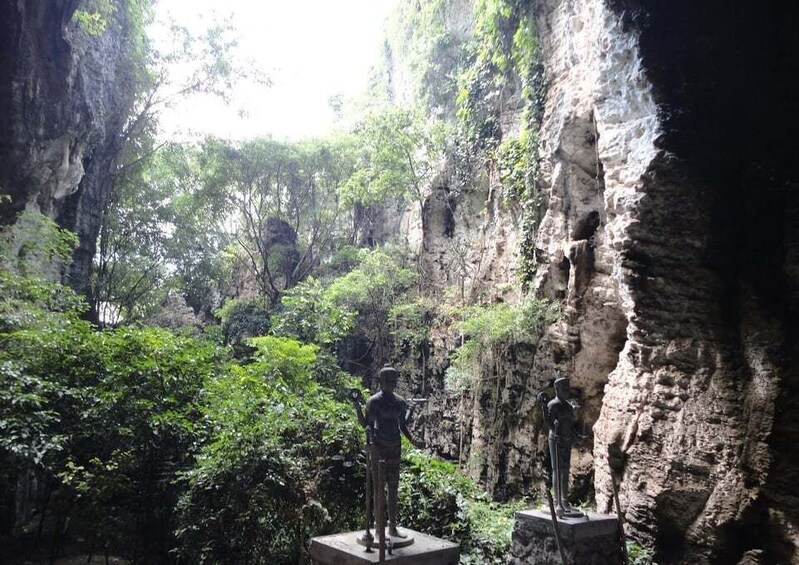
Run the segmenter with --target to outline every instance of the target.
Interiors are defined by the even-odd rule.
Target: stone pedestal
[[[623,563],[616,516],[587,512],[587,516],[582,518],[558,518],[559,529],[568,564],[591,565],[614,565]],[[556,542],[552,520],[548,509],[535,509],[516,512],[511,548],[513,565],[534,564],[545,564],[560,565],[561,561]]]
[[[361,565],[378,563],[379,555],[377,547],[373,548],[371,552],[366,552],[364,546],[358,543],[358,539],[364,531],[358,531],[311,538],[310,549],[310,555],[315,565]],[[394,565],[458,565],[461,550],[457,544],[405,528],[401,528],[401,533],[406,532],[414,538],[414,544],[393,550],[391,556],[386,551],[385,562]]]

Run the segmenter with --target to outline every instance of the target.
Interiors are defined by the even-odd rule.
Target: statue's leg
[[[385,451],[387,463],[386,466],[386,480],[388,488],[388,505],[389,535],[396,537],[405,537],[400,535],[397,529],[398,515],[398,498],[399,470],[401,454],[401,445],[399,439],[397,442],[387,445]]]
[[[378,510],[378,505],[383,503],[382,502],[381,494],[378,490],[378,484],[377,469],[373,469],[372,478],[372,505],[370,518],[370,523],[375,529],[379,526],[375,522],[376,517]]]
[[[571,510],[568,500],[570,469],[571,447],[570,443],[562,446],[562,450],[560,454],[559,459],[561,466],[561,476],[560,480],[562,497],[561,507],[567,510]]]
[[[398,504],[399,465],[388,465],[386,471],[386,480],[388,488],[388,509],[389,535],[396,537],[404,537],[399,535],[397,528]]]
[[[372,485],[373,489],[372,512],[371,520],[375,521],[374,526],[375,530],[384,525],[376,523],[379,515],[385,520],[386,497],[385,490],[385,485],[380,485],[379,474],[379,462],[384,456],[379,447],[374,445],[372,456]]]
[[[552,486],[554,490],[554,503],[556,507],[561,507],[561,475],[559,465],[559,456],[557,440],[551,433],[548,439],[550,453]]]

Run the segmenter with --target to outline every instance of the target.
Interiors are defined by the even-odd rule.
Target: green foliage
[[[491,347],[512,339],[516,326],[516,312],[513,306],[505,302],[501,302],[485,306],[467,306],[461,312],[458,326],[461,332],[467,335],[476,347]]]
[[[272,322],[274,334],[284,336],[293,337],[307,343],[314,343],[322,345],[332,345],[342,339],[352,330],[357,313],[335,304],[317,279],[310,277],[283,294],[280,309],[273,315]]]
[[[271,319],[272,310],[266,305],[262,299],[230,299],[219,309],[214,313],[220,319],[224,343],[229,344],[240,345],[248,338],[267,334],[271,326]]]
[[[32,276],[54,280],[59,278],[60,272],[71,258],[72,252],[79,242],[77,236],[69,231],[58,227],[52,220],[37,212],[23,211],[12,225],[0,227],[0,267],[24,276]]]
[[[514,87],[519,88],[530,106],[539,94],[540,86],[540,69],[534,17],[531,3],[520,0],[479,0],[475,10],[475,35],[471,51],[472,64],[466,66],[460,78],[461,86],[457,96],[458,116],[474,140],[491,147],[491,139],[497,140],[499,134],[498,113],[503,89]]]
[[[162,283],[167,277],[166,255],[169,239],[164,226],[172,226],[174,218],[170,204],[176,187],[172,182],[162,182],[159,169],[154,166],[138,175],[130,175],[121,180],[116,186],[103,219],[93,273],[92,285],[94,298],[98,303],[112,304],[119,309],[121,318],[130,322],[144,319],[153,313],[164,298],[165,289]]]
[[[543,110],[543,86],[540,78],[536,82],[535,96],[526,109],[523,118],[524,122],[521,130],[517,150],[510,156],[515,162],[508,164],[513,172],[501,182],[509,190],[509,196],[518,200],[522,206],[522,238],[520,244],[520,264],[518,270],[518,275],[521,282],[523,291],[527,291],[536,269],[535,242],[538,226],[543,213],[544,203],[543,195],[538,189],[539,162],[538,143],[538,132]],[[542,71],[538,69],[536,77],[541,77]]]
[[[149,163],[147,169],[159,185],[171,185],[169,198],[171,232],[164,248],[164,260],[175,271],[171,283],[185,298],[187,304],[198,314],[210,319],[214,308],[218,305],[218,296],[227,294],[230,275],[229,265],[225,260],[225,251],[233,241],[224,220],[232,210],[230,204],[207,179],[211,170],[201,151],[190,146],[180,146],[171,144],[161,148]]]
[[[537,144],[534,139],[531,144],[530,138],[535,136],[527,129],[523,129],[520,138],[507,138],[503,140],[497,149],[495,154],[498,176],[503,188],[503,195],[512,201],[524,202],[528,189],[532,186],[535,178],[537,163],[537,155],[531,146]]]
[[[129,166],[118,180],[103,216],[92,282],[94,300],[98,303],[115,305],[126,322],[145,320],[156,314],[168,294],[180,293],[194,311],[209,318],[218,296],[224,293],[227,274],[222,252],[231,241],[222,224],[229,207],[212,188],[204,187],[206,172],[198,151],[190,146],[167,144],[137,164]]]
[[[21,276],[0,267],[0,332],[7,332],[28,328],[48,329],[52,331],[59,329],[65,330],[78,323],[80,316],[89,308],[84,299],[67,287],[38,278]]]
[[[109,0],[94,0],[86,3],[88,9],[79,9],[75,10],[72,16],[72,20],[77,23],[84,32],[91,36],[100,36],[107,30],[109,17],[113,16],[116,8]]]
[[[361,430],[351,408],[340,392],[356,382],[337,368],[331,355],[319,353],[317,346],[269,335],[248,342],[255,352],[247,365],[229,364],[213,344],[155,329],[129,327],[99,332],[77,319],[80,307],[51,300],[58,285],[25,279],[2,270],[2,282],[20,304],[33,304],[61,323],[57,330],[34,319],[4,323],[0,356],[0,467],[11,470],[1,484],[10,485],[30,471],[61,494],[51,502],[47,491],[38,494],[50,515],[70,517],[72,531],[95,537],[98,543],[124,553],[156,530],[158,544],[146,543],[142,549],[149,559],[165,561],[169,550],[191,562],[229,562],[240,554],[263,560],[297,560],[309,535],[355,525],[360,512],[358,487],[363,484],[362,465],[355,465],[354,454],[360,453]],[[64,311],[48,310],[53,304]]]
[[[554,322],[560,315],[560,308],[558,304],[544,299],[539,299],[528,293],[520,302],[516,307],[516,316],[514,322],[517,341],[522,341],[526,340],[535,342],[537,341],[543,325]]]
[[[472,481],[458,472],[457,468],[454,464],[432,458],[414,449],[404,449],[401,469],[400,492],[400,514],[404,523],[415,529],[448,539],[463,540],[469,537],[469,525],[465,519],[464,501],[466,497],[476,497],[477,491]]]
[[[78,24],[83,31],[90,35],[95,36],[101,35],[105,32],[107,25],[107,20],[98,12],[90,12],[82,10],[76,10],[72,16],[73,20]]]
[[[414,270],[403,267],[385,251],[377,249],[372,251],[364,250],[361,254],[361,261],[358,267],[333,282],[327,291],[329,297],[335,304],[363,313],[380,311],[385,315],[403,292],[417,282],[419,276]]]
[[[325,277],[325,278],[341,276],[347,273],[356,267],[360,264],[361,253],[360,249],[351,245],[345,245],[335,251],[331,257],[327,261],[321,265],[319,272],[320,277]]]
[[[418,280],[418,274],[415,270],[405,267],[385,250],[377,249],[372,251],[362,250],[360,263],[355,269],[333,281],[325,292],[326,296],[335,307],[345,311],[357,313],[355,338],[368,344],[374,359],[381,363],[388,358],[389,348],[389,329],[387,324],[389,313],[393,307],[406,300],[406,293]]]
[[[258,286],[259,293],[273,305],[278,303],[281,293],[305,278],[326,258],[329,251],[344,238],[346,229],[339,194],[340,188],[351,175],[354,160],[350,140],[346,138],[334,138],[324,141],[315,140],[293,143],[262,139],[233,144],[214,139],[205,140],[201,157],[208,172],[204,181],[209,190],[225,201],[232,220],[239,264]]]
[[[77,242],[76,236],[69,231],[58,228],[53,222],[41,214],[26,211],[20,214],[15,224],[0,229],[0,333],[35,328],[44,331],[66,330],[80,325],[79,320],[88,307],[83,298],[77,295],[69,288],[52,281],[58,278],[61,270],[67,263]]]
[[[178,338],[163,330],[130,328],[107,332],[91,332],[86,324],[59,334],[34,330],[22,331],[6,336],[7,355],[22,366],[20,378],[39,379],[73,389],[75,396],[51,399],[54,406],[63,407],[64,403],[91,403],[72,414],[81,418],[81,432],[92,434],[109,434],[105,447],[121,448],[143,430],[139,425],[161,428],[161,432],[176,425],[180,428],[192,427],[179,415],[191,410],[191,402],[202,381],[210,372],[216,353],[210,346],[197,343],[188,338]],[[121,422],[120,426],[110,430],[104,429],[110,421]],[[79,388],[91,387],[91,396],[86,398]],[[61,422],[68,430],[65,419],[69,411],[61,411]],[[100,428],[92,430],[90,419],[100,424]]]
[[[652,550],[642,546],[634,540],[627,540],[626,543],[628,557],[630,565],[657,565],[654,561],[654,553]]]
[[[388,312],[388,320],[390,334],[399,350],[407,353],[420,351],[428,342],[430,329],[434,316],[434,306],[426,300],[419,299],[409,302],[405,302],[394,305]]]
[[[545,324],[554,320],[557,315],[556,305],[546,300],[538,299],[532,295],[526,295],[519,304],[497,303],[485,306],[469,306],[461,309],[458,315],[458,327],[467,339],[453,355],[452,364],[446,375],[447,386],[454,390],[467,390],[480,371],[480,363],[491,354],[496,348],[517,342],[536,343]]]
[[[453,30],[450,21],[457,16],[454,12],[454,3],[447,0],[429,0],[424,2],[400,2],[388,23],[386,48],[384,53],[386,66],[390,68],[399,65],[404,65],[404,72],[409,77],[416,98],[423,101],[431,115],[451,110],[457,88],[457,78],[462,62],[462,42],[457,31]]]
[[[317,346],[312,344],[303,344],[295,340],[272,336],[265,336],[250,339],[250,344],[256,348],[254,359],[259,370],[263,370],[271,378],[279,378],[290,387],[305,385],[310,385],[314,382],[309,378],[309,372],[316,360]]]
[[[506,503],[496,503],[483,497],[471,501],[467,506],[467,519],[471,526],[470,538],[467,543],[466,558],[461,562],[478,564],[493,563],[498,565],[506,562],[510,550],[511,536],[514,524],[514,515],[516,511],[521,510],[529,506],[529,502],[525,500]]]
[[[3,345],[0,357],[0,461],[22,478],[33,472],[48,489],[61,491],[47,511],[59,516],[68,513],[75,529],[93,533],[103,543],[116,544],[141,538],[140,527],[152,527],[153,512],[162,516],[160,527],[168,530],[176,488],[168,478],[192,458],[198,412],[195,402],[203,383],[215,370],[219,353],[211,346],[175,336],[163,330],[129,328],[105,332],[94,332],[87,323],[68,319],[68,331],[32,326],[0,334]],[[38,492],[46,506],[50,500],[48,492]]]
[[[209,324],[202,327],[201,338],[211,343],[218,345],[224,345],[224,332],[222,326],[218,324]]]
[[[335,526],[354,527],[359,513],[358,494],[353,496],[352,488],[360,483],[359,470],[348,457],[359,452],[362,432],[350,406],[334,398],[332,392],[320,386],[311,374],[316,360],[316,348],[287,338],[265,337],[252,340],[257,352],[254,362],[243,366],[233,366],[230,372],[213,380],[209,386],[204,412],[210,435],[196,466],[185,477],[188,488],[180,503],[182,521],[177,533],[181,542],[178,553],[191,563],[223,563],[240,559],[257,562],[297,562],[304,553],[304,544],[309,536],[327,532]]]
[[[320,281],[312,277],[284,293],[279,307],[272,318],[273,332],[277,335],[292,337],[308,343],[315,343],[331,350],[344,339],[351,338],[365,341],[378,353],[377,357],[381,360],[390,333],[407,347],[420,347],[424,328],[419,327],[421,319],[412,320],[422,314],[409,305],[403,306],[408,291],[418,280],[415,270],[404,267],[385,250],[363,250],[348,252],[347,261],[355,261],[357,265],[344,275],[334,279],[325,287]],[[392,311],[393,317],[389,327],[388,319]]]
[[[447,367],[444,378],[445,389],[450,392],[462,394],[471,389],[474,378],[471,368],[467,366],[465,362],[460,361],[461,357],[459,356],[452,358],[452,363]]]
[[[380,203],[391,197],[399,199],[410,197],[421,204],[423,190],[430,181],[443,156],[446,126],[440,123],[428,122],[419,112],[392,106],[387,106],[371,112],[355,127],[355,137],[359,153],[357,167],[340,190],[346,203],[365,205]]]
[[[427,456],[416,450],[406,448],[401,468],[400,495],[400,515],[404,523],[415,529],[458,542],[463,553],[461,563],[505,563],[510,546],[514,512],[524,507],[525,501],[505,504],[492,502],[481,493],[472,480],[462,475],[454,464]]]

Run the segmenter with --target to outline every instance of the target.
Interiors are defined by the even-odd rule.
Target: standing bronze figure
[[[555,492],[555,506],[558,517],[583,517],[584,513],[571,507],[568,503],[568,490],[571,454],[571,449],[576,435],[574,417],[575,405],[567,399],[568,379],[559,376],[554,382],[556,397],[550,400],[546,393],[542,392],[539,396],[544,420],[549,429],[548,440],[552,470],[551,474],[553,487]]]
[[[414,446],[423,448],[424,444],[411,437],[407,424],[409,407],[405,399],[394,393],[398,379],[398,373],[393,367],[385,367],[379,371],[380,391],[370,397],[366,403],[366,413],[364,417],[358,402],[360,394],[351,394],[360,421],[366,427],[367,441],[367,463],[370,468],[367,478],[367,492],[370,484],[374,486],[374,513],[381,517],[385,517],[385,486],[388,492],[388,535],[393,538],[407,538],[398,530],[398,500],[399,468],[401,453],[401,436],[405,435]],[[370,505],[367,500],[367,528],[362,542],[371,541],[372,537],[369,528],[371,522]],[[379,538],[385,524],[377,524],[375,528]]]

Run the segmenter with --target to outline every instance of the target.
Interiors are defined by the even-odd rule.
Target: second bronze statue
[[[559,376],[554,382],[556,397],[550,400],[546,393],[542,392],[539,396],[544,420],[549,429],[548,442],[550,454],[552,483],[555,495],[554,500],[556,514],[560,517],[583,517],[584,513],[571,507],[568,502],[568,491],[572,445],[576,435],[574,417],[575,406],[567,397],[568,379]]]

